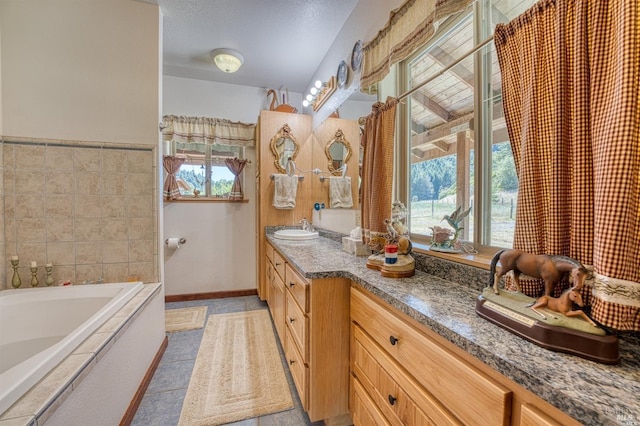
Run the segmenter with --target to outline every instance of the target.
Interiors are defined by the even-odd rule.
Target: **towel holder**
[[[301,176],[297,176],[299,181],[303,181],[304,180],[304,176],[300,175]],[[275,179],[275,175],[273,174],[271,174],[270,179],[273,180]]]

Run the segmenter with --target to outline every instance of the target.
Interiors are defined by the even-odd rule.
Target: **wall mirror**
[[[325,148],[325,153],[328,160],[328,170],[333,175],[341,175],[341,167],[347,163],[352,154],[352,150],[349,142],[346,140],[342,130],[338,129],[335,134],[332,140],[328,142]]]
[[[271,140],[270,143],[270,147],[275,157],[274,163],[277,169],[282,173],[287,173],[287,164],[289,160],[295,160],[299,150],[299,146],[295,138],[291,133],[291,129],[286,123]]]

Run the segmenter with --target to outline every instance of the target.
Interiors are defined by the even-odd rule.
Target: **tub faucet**
[[[304,218],[300,220],[299,224],[303,225],[302,226],[302,230],[310,232],[314,232],[314,229],[311,223],[310,224],[306,218]]]

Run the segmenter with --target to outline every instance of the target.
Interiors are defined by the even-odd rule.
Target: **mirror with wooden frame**
[[[352,154],[350,143],[346,140],[342,130],[338,129],[335,134],[333,139],[326,144],[325,153],[328,159],[328,170],[333,175],[341,175],[341,169],[347,162]]]
[[[287,173],[287,164],[289,160],[295,160],[299,150],[299,146],[295,138],[291,133],[291,129],[286,123],[271,140],[270,143],[270,147],[275,157],[274,164],[277,169],[282,173]]]

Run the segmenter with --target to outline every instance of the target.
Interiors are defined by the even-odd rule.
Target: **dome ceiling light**
[[[226,73],[233,73],[237,71],[241,67],[244,62],[244,58],[239,52],[232,49],[223,48],[219,48],[212,51],[211,56],[214,62],[219,69]]]

